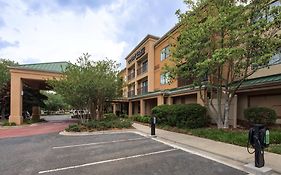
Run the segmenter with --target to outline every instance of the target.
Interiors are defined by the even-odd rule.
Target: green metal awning
[[[275,83],[281,83],[281,74],[275,74],[277,75],[272,75],[268,76],[255,78],[253,79],[249,79],[244,81],[241,86],[243,88],[252,86],[263,85]]]
[[[48,63],[43,63],[29,64],[25,64],[17,66],[14,66],[14,68],[18,68],[21,69],[21,68],[29,70],[44,71],[48,72],[63,73],[68,65],[72,64],[68,62],[50,62]]]

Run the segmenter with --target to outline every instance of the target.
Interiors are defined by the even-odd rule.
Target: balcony
[[[132,97],[135,96],[135,90],[130,90],[132,91],[128,91],[128,97]]]
[[[138,95],[142,95],[147,93],[148,91],[148,86],[143,86],[145,87],[138,88],[137,93]]]
[[[137,75],[140,75],[146,73],[148,69],[147,70],[147,65],[144,65],[140,67],[137,69]]]
[[[135,73],[133,72],[134,73],[130,73],[128,76],[128,81],[129,81],[135,78]]]
[[[179,77],[178,80],[178,87],[180,87],[192,84],[193,83],[192,79],[190,79]]]

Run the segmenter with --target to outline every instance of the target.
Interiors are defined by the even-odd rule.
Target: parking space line
[[[78,147],[87,146],[98,145],[105,144],[116,143],[123,142],[134,141],[147,139],[149,138],[141,137],[140,138],[128,139],[117,140],[105,142],[96,142],[92,143],[80,144],[72,145],[60,146],[52,147],[52,149],[56,149],[69,148]]]
[[[179,149],[173,148],[172,149],[168,149],[160,151],[153,152],[142,154],[135,155],[131,156],[124,157],[113,159],[106,160],[100,161],[89,163],[77,165],[71,166],[60,168],[52,169],[38,172],[38,174],[42,174],[47,173],[56,172],[70,169],[74,169],[83,167],[96,165],[101,164],[113,162],[125,160],[130,159],[142,157],[147,156],[154,155],[158,154],[165,153],[178,150]]]

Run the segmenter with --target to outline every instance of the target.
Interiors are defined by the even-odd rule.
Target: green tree
[[[54,87],[54,91],[62,95],[62,96],[66,101],[69,104],[78,109],[89,109],[92,119],[98,119],[103,117],[103,113],[106,103],[110,102],[114,97],[118,96],[118,92],[120,92],[121,85],[121,81],[118,77],[118,66],[119,66],[116,62],[109,60],[104,60],[95,62],[90,60],[90,54],[83,54],[83,56],[79,57],[76,64],[73,64],[67,67],[65,72],[63,76],[60,80],[54,80],[49,83]]]
[[[65,102],[62,96],[61,95],[54,92],[51,92],[45,91],[41,93],[45,95],[49,99],[45,100],[44,101],[45,105],[44,109],[48,111],[57,111],[61,109],[65,109],[64,110],[68,108],[68,104],[66,103]]]
[[[205,98],[202,92],[201,97],[207,107],[211,108],[215,111],[217,118],[217,127],[229,128],[229,117],[230,105],[236,92],[244,81],[261,67],[268,66],[269,61],[273,55],[277,53],[280,48],[280,6],[269,6],[270,0],[265,0],[261,1],[257,0],[245,0],[240,2],[233,0],[197,0],[196,2],[190,1],[185,1],[191,9],[184,13],[178,12],[180,24],[180,35],[175,45],[172,49],[172,60],[175,64],[175,66],[166,67],[166,71],[170,72],[172,77],[183,77],[193,79],[194,85],[198,87],[200,91],[206,89],[209,93],[209,98]],[[217,104],[212,103],[215,98],[217,100]],[[205,80],[208,76],[208,81]]]
[[[9,99],[10,93],[10,77],[9,66],[14,66],[18,64],[18,63],[15,62],[7,59],[2,59],[1,57],[0,62],[0,94],[1,112],[1,116],[5,116],[9,111],[10,97]]]
[[[5,85],[6,87],[7,82],[11,81],[10,80],[10,75],[9,68],[7,67],[11,66],[14,66],[18,64],[18,63],[15,62],[7,59],[2,59],[1,57],[0,62],[0,89],[2,89]]]

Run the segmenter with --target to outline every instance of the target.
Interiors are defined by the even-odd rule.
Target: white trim
[[[106,144],[114,143],[125,142],[132,141],[141,140],[148,139],[146,138],[141,137],[141,138],[130,139],[114,140],[115,141],[101,142],[90,143],[80,144],[73,145],[59,146],[54,147],[51,149],[55,149],[68,148],[78,147],[87,146],[97,145]]]

